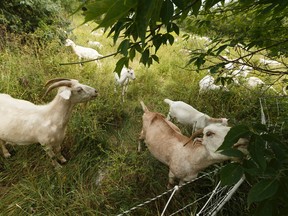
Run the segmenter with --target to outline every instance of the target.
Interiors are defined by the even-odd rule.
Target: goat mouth
[[[97,96],[98,98],[99,93],[95,93],[97,94],[91,96],[92,99],[96,98]]]

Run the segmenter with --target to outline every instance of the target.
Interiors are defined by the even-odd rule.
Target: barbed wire
[[[172,188],[155,197],[148,200],[133,207],[128,210],[125,211],[120,214],[116,215],[117,216],[124,216],[122,215],[127,214],[141,207],[154,201],[171,192],[175,190],[175,188]],[[204,174],[190,181],[186,182],[183,184],[178,186],[178,190],[179,189],[186,185],[196,181],[197,180],[198,180],[213,173],[216,173],[219,169],[220,168],[216,168],[215,170]]]

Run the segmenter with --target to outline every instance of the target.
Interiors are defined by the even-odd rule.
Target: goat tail
[[[164,99],[164,102],[170,105],[174,102],[173,101],[169,99],[165,98],[167,99]]]
[[[140,103],[144,112],[148,112],[149,111],[147,107],[146,106],[143,101],[140,101]]]

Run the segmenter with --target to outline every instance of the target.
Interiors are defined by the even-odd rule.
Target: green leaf
[[[205,3],[205,7],[204,5],[205,10],[209,10],[211,8],[219,2],[222,0],[206,0]]]
[[[266,201],[262,203],[260,203],[259,207],[258,205],[255,213],[256,216],[258,215],[259,216],[273,216],[273,211],[275,207],[275,204],[269,200],[268,200]]]
[[[248,150],[251,156],[251,157],[263,171],[266,167],[266,163],[265,154],[264,154],[266,142],[258,135],[254,134],[256,135],[252,135],[251,139],[248,146]]]
[[[154,9],[156,10],[158,9],[154,7],[157,5],[158,0],[138,0],[138,4],[136,14],[136,18],[135,23],[136,21],[137,31],[139,36],[142,42],[142,47],[144,47],[144,45],[146,34],[147,28],[148,26],[154,11]]]
[[[278,181],[274,180],[276,179],[269,180],[271,179],[264,179],[259,182],[252,187],[248,194],[248,203],[249,207],[252,203],[257,202],[259,202],[267,199],[273,196],[277,192],[279,185]]]
[[[156,61],[158,63],[159,63],[159,59],[157,55],[151,55],[151,56],[155,62]]]
[[[225,155],[228,156],[240,158],[242,158],[244,155],[240,150],[231,148],[230,149],[226,149],[221,151],[220,153]]]
[[[136,54],[135,47],[131,47],[129,53],[129,57],[131,61],[133,60]]]
[[[183,10],[184,8],[184,4],[183,0],[172,0],[172,1],[179,9]]]
[[[222,185],[232,185],[236,183],[240,180],[244,173],[243,169],[239,163],[230,163],[228,164],[220,170],[220,174],[221,182]]]
[[[217,73],[218,70],[223,68],[226,63],[224,62],[217,64],[213,66],[209,67],[210,73],[213,74]]]
[[[169,0],[164,0],[164,2],[163,2],[160,14],[162,21],[165,25],[169,25],[168,24],[172,18],[174,12],[174,8],[173,3]]]
[[[101,16],[102,15],[106,13],[114,2],[116,1],[114,0],[95,0],[95,2],[86,4],[85,7],[88,9],[84,12],[85,16],[85,22],[91,21],[95,19],[97,20],[97,19],[99,20]]]
[[[169,43],[171,46],[174,42],[174,38],[171,34],[167,34],[167,38],[169,42]]]
[[[224,139],[224,141],[222,145],[218,148],[218,150],[222,150],[231,148],[240,138],[246,137],[251,134],[251,133],[248,127],[243,125],[239,125],[232,127],[227,134]]]
[[[172,28],[174,32],[178,35],[179,35],[180,31],[180,30],[177,24],[173,23],[172,24]]]
[[[119,76],[120,78],[120,74],[123,67],[125,64],[127,67],[129,60],[129,59],[125,57],[122,57],[116,64],[116,66],[114,70]]]
[[[160,47],[162,43],[162,35],[160,34],[158,34],[154,36],[152,40],[153,44],[155,48],[155,52],[157,52],[157,51]]]
[[[192,14],[196,16],[197,16],[202,5],[202,0],[195,0],[192,5]]]
[[[103,27],[107,28],[111,26],[117,21],[121,18],[122,18],[128,15],[129,11],[137,5],[137,1],[131,0],[115,0],[111,2],[111,0],[109,0],[110,4],[110,7],[101,23],[99,24],[98,28]]]
[[[128,54],[128,49],[130,45],[130,40],[128,39],[123,40],[120,44],[119,43],[118,50],[116,50],[125,56],[129,55]]]
[[[145,50],[142,54],[140,61],[141,62],[145,65],[148,63],[149,59],[150,52],[148,48],[146,49]]]
[[[228,45],[224,45],[220,46],[217,50],[216,55],[219,55],[222,51],[226,49]]]

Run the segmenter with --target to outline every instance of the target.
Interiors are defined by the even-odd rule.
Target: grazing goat
[[[267,86],[267,84],[259,78],[257,77],[249,77],[248,79],[247,77],[246,83],[247,81],[247,86],[251,88],[261,87],[261,88],[265,86]],[[276,93],[279,94],[272,86],[268,86],[270,87],[267,87],[267,89],[271,89],[272,90]]]
[[[54,89],[59,87],[58,92],[54,99],[50,103],[43,105],[36,105],[28,101],[14,98],[7,94],[0,94],[0,144],[2,147],[3,153],[6,158],[11,156],[5,146],[8,143],[19,145],[27,145],[36,143],[40,143],[48,155],[52,160],[53,165],[58,169],[62,166],[56,161],[58,160],[62,163],[66,163],[66,159],[61,154],[61,144],[65,136],[65,130],[75,104],[85,102],[94,99],[97,95],[97,91],[91,87],[80,83],[76,80],[72,79],[57,78],[51,80],[46,83],[47,89],[44,96]]]
[[[102,57],[104,56],[100,54],[94,49],[77,45],[71,40],[70,39],[66,39],[66,43],[65,46],[71,46],[75,54],[78,56],[80,62],[81,61],[83,57],[83,59],[87,59],[91,60],[95,59],[95,61],[100,68],[101,64],[99,60],[96,60],[100,57]]]
[[[281,63],[277,61],[273,60],[269,60],[262,58],[258,61],[261,63],[265,65],[271,65],[269,66],[277,65],[281,65]]]
[[[88,45],[92,46],[96,46],[101,49],[103,46],[100,42],[96,41],[94,41],[88,40],[87,44],[88,42]]]
[[[172,123],[167,120],[162,114],[149,111],[143,102],[141,101],[141,105],[144,112],[143,117],[142,115],[143,125],[139,138],[139,142],[144,141],[151,154],[157,159],[169,167],[169,178],[168,187],[170,188],[175,184],[175,180],[178,179],[180,185],[186,181],[190,181],[197,177],[198,173],[213,164],[234,158],[223,155],[215,151],[222,145],[225,136],[230,128],[219,124],[213,124],[204,128],[204,138],[195,143],[188,137],[182,135],[179,129]]]
[[[120,74],[120,79],[118,73],[114,72],[115,80],[115,86],[114,91],[117,92],[117,86],[121,86],[122,88],[122,100],[124,103],[124,96],[127,91],[129,82],[130,79],[135,80],[136,78],[135,73],[133,69],[129,67],[130,68],[123,67]]]
[[[207,75],[199,81],[199,93],[201,93],[208,90],[216,90],[225,89],[223,90],[227,91],[229,90],[225,87],[221,85],[217,85],[215,84],[215,80],[211,75]]]
[[[194,128],[194,130],[198,130],[210,124],[216,123],[220,123],[224,125],[228,125],[228,119],[224,118],[213,118],[197,110],[190,105],[182,101],[173,101],[169,99],[164,99],[164,102],[168,104],[169,106],[169,112],[167,116],[167,120],[170,120],[171,117],[176,118],[179,123],[186,125],[192,125]]]

